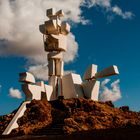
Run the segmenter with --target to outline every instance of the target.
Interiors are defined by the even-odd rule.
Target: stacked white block
[[[46,10],[46,14],[49,19],[50,20],[45,21],[45,23],[44,24],[39,26],[40,32],[43,34],[44,38],[44,47],[46,52],[48,52],[48,67],[49,83],[53,88],[53,92],[51,98],[53,100],[58,98],[58,96],[63,96],[62,91],[62,79],[64,72],[63,51],[64,53],[67,49],[67,36],[70,31],[70,26],[69,24],[65,22],[61,22],[60,18],[64,16],[64,13],[62,9],[56,12],[57,11],[53,8]]]
[[[45,46],[43,47],[45,47],[45,51],[49,52],[58,51],[58,52],[62,51],[66,51],[67,49],[67,40],[66,36],[61,34],[57,35],[50,34],[52,35],[47,36],[45,43],[44,41]]]

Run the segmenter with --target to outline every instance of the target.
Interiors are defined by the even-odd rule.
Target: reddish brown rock
[[[62,99],[54,101],[49,102],[45,100],[39,101],[34,100],[29,104],[27,105],[27,109],[23,117],[18,120],[18,123],[20,127],[12,131],[12,133],[17,134],[23,135],[26,134],[48,134],[53,135],[53,133],[58,134],[62,132],[68,134],[69,134],[86,131],[99,130],[113,129],[120,128],[127,128],[140,127],[140,113],[136,112],[129,111],[129,109],[127,108],[115,108],[113,104],[110,102],[99,102],[86,99],[82,98],[77,98],[75,99]],[[1,126],[0,129],[2,128]]]

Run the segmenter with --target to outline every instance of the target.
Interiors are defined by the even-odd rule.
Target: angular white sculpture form
[[[46,85],[45,83],[45,94],[43,93],[41,97],[43,99],[47,99],[49,101],[53,100],[52,99],[53,87],[49,85]]]
[[[95,101],[98,101],[99,90],[100,82],[95,80],[89,80],[91,81],[86,81],[82,83],[83,88],[84,92],[86,98],[91,99]]]
[[[9,124],[6,128],[2,135],[6,135],[10,134],[12,130],[19,127],[17,121],[19,118],[23,116],[26,109],[26,105],[30,103],[30,101],[26,101],[22,103],[17,112]]]
[[[49,83],[51,84],[49,85],[53,86],[53,92],[52,97],[54,97],[50,99],[57,99],[57,97],[62,95],[65,98],[82,97],[85,95],[88,98],[90,98],[94,100],[98,100],[99,87],[100,83],[97,79],[98,78],[102,78],[113,75],[119,74],[118,70],[116,66],[112,66],[100,72],[97,72],[97,65],[92,64],[86,71],[83,78],[85,82],[82,82],[80,78],[76,75],[72,74],[63,76],[63,64],[64,66],[63,59],[63,52],[67,50],[67,45],[66,36],[70,31],[70,26],[69,24],[65,22],[61,22],[60,17],[64,17],[64,11],[60,10],[56,12],[56,10],[52,8],[47,10],[46,14],[49,19],[49,20],[44,22],[46,23],[42,25],[40,25],[40,32],[43,33],[44,37],[44,45],[45,49],[48,53],[48,58],[49,66],[48,64],[50,80],[48,81],[54,81]],[[72,89],[72,91],[70,94],[70,89]],[[75,81],[77,77],[78,81]],[[84,95],[83,94],[84,91]]]
[[[34,76],[30,73],[28,72],[22,73],[21,72],[19,81],[22,82],[22,89],[24,92],[26,97],[26,101],[21,105],[16,114],[6,129],[3,133],[3,135],[5,135],[10,134],[10,133],[13,129],[18,127],[17,120],[21,117],[22,117],[26,109],[26,104],[30,103],[30,101],[34,99],[37,100],[47,99],[48,101],[57,100],[59,96],[63,96],[65,99],[74,98],[85,97],[93,100],[98,101],[98,97],[100,84],[100,82],[96,79],[119,74],[118,68],[114,65],[99,72],[97,72],[97,65],[92,64],[86,71],[83,77],[84,81],[82,81],[81,76],[77,74],[72,73],[65,75],[64,76],[64,71],[63,66],[64,68],[63,54],[67,49],[67,36],[70,31],[70,26],[69,24],[65,22],[61,22],[60,18],[64,16],[64,14],[63,10],[56,11],[56,10],[52,8],[47,10],[46,14],[49,19],[50,20],[45,21],[44,24],[40,25],[39,28],[40,32],[43,34],[44,48],[47,53],[48,59],[48,73],[49,79],[48,81],[49,85],[46,85],[43,81],[39,82],[35,82],[35,80]]]
[[[20,77],[19,81],[22,82],[31,83],[35,83],[35,79],[33,75],[32,74],[28,72],[23,72],[25,73],[20,73]]]
[[[84,75],[83,78],[85,80],[82,85],[83,87],[85,97],[92,99],[97,101],[98,99],[99,90],[100,82],[96,80],[98,79],[96,78],[102,78],[110,76],[119,74],[119,72],[117,66],[114,65],[101,71],[102,72],[97,72],[97,65],[91,64],[93,65],[89,66]]]
[[[20,74],[20,80],[21,82],[25,82],[22,84],[22,89],[26,96],[26,101],[30,101],[34,99],[37,100],[45,99],[45,98],[49,101],[53,91],[53,87],[50,85],[43,84],[45,83],[43,81],[35,83],[31,83],[31,79],[29,84],[28,80],[29,81],[28,77],[29,77],[30,74],[30,77],[34,78],[34,77],[31,73],[27,72],[25,73]],[[21,80],[21,79],[25,79],[23,80]]]
[[[84,75],[83,79],[86,80],[93,79],[91,78],[95,77],[96,72],[97,74],[97,65],[91,64],[93,65],[89,66]]]
[[[81,84],[82,84],[82,80],[80,75],[72,73],[69,74],[62,77],[62,89],[63,95],[65,99],[74,98],[83,97],[84,95],[83,90]]]
[[[95,78],[102,78],[114,75],[118,75],[119,73],[117,66],[114,65],[105,69],[100,72],[96,73]]]
[[[55,75],[55,60],[51,59],[50,59],[48,63],[48,71],[49,69],[48,74],[50,76]]]
[[[50,76],[49,79],[48,83],[49,81],[49,85],[53,87],[53,91],[50,99],[52,100],[56,100],[57,98],[57,89],[58,77],[56,76]]]
[[[56,12],[57,11],[53,8],[47,10],[46,14],[49,19],[50,20],[45,21],[45,23],[44,24],[39,26],[40,31],[43,35],[44,45],[45,51],[48,52],[48,66],[49,72],[48,72],[50,77],[49,78],[49,83],[53,88],[53,93],[51,97],[52,100],[57,99],[59,95],[60,96],[63,96],[62,91],[62,78],[64,73],[63,66],[64,68],[63,55],[63,51],[64,53],[67,49],[67,36],[70,31],[70,26],[69,24],[65,22],[61,22],[60,18],[64,16],[64,13],[62,9]]]
[[[33,99],[37,100],[41,100],[41,95],[43,94],[40,94],[45,92],[42,92],[42,87],[40,86],[29,84],[23,84],[22,87],[22,89],[26,96],[26,100],[29,101],[33,100]]]
[[[64,64],[64,62],[59,60],[54,61],[56,62],[55,67],[56,67],[56,71],[55,75],[59,76],[63,76],[64,72],[63,70]]]

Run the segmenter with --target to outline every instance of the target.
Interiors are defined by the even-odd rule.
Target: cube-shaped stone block
[[[65,35],[60,34],[58,35],[50,35],[46,38],[45,45],[45,51],[49,52],[52,51],[66,51],[67,47],[67,39]]]
[[[64,98],[67,99],[72,98],[83,97],[83,90],[81,84],[82,84],[82,80],[80,75],[72,73],[69,74],[62,77],[62,89]]]

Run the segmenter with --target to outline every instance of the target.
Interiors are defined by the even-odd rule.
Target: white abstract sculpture
[[[96,79],[119,74],[118,68],[114,65],[99,72],[97,72],[97,65],[92,64],[86,71],[83,77],[83,82],[80,75],[72,73],[65,75],[64,74],[64,69],[63,54],[67,49],[67,36],[70,31],[70,26],[69,24],[65,22],[61,22],[60,18],[64,16],[64,11],[60,10],[56,12],[55,9],[48,9],[47,12],[47,17],[50,19],[44,23],[45,24],[39,26],[40,31],[43,35],[43,38],[45,50],[48,54],[48,71],[49,79],[48,81],[49,85],[46,85],[43,81],[39,82],[35,82],[35,80],[34,76],[30,73],[28,72],[22,73],[21,72],[19,81],[23,83],[22,86],[22,90],[24,91],[26,98],[25,102],[21,105],[14,117],[7,127],[3,133],[3,135],[5,135],[10,134],[10,133],[13,129],[18,127],[17,120],[21,117],[22,117],[26,109],[26,104],[30,103],[30,101],[34,99],[39,100],[45,99],[49,101],[56,100],[60,96],[61,96],[66,99],[83,97],[97,101],[98,101],[98,98],[100,83],[101,82]]]
[[[92,64],[87,70],[84,75],[83,79],[85,80],[83,82],[80,76],[81,75],[70,73],[72,74],[64,75],[63,68],[64,64],[63,59],[63,52],[67,50],[67,44],[66,37],[70,31],[70,26],[69,24],[65,22],[61,22],[60,18],[64,16],[64,11],[60,10],[56,12],[54,8],[47,10],[47,17],[50,19],[44,23],[45,24],[39,26],[40,31],[43,35],[45,51],[48,52],[48,59],[49,79],[49,83],[53,88],[52,100],[56,100],[59,96],[63,96],[65,98],[71,98],[84,97],[99,101],[98,100],[98,98],[100,83],[97,79],[113,75],[119,74],[117,67],[118,66],[112,66],[100,72],[97,72],[97,65]]]
[[[97,65],[91,64],[93,65],[89,66],[84,75],[83,78],[85,80],[82,84],[84,92],[85,97],[90,98],[90,99],[98,101],[99,88],[100,86],[100,81],[97,81],[98,78],[103,78],[105,77],[119,74],[119,72],[117,66],[114,65],[99,72],[97,72]]]
[[[116,66],[112,66],[100,72],[97,72],[97,65],[92,64],[87,70],[84,75],[84,82],[82,82],[80,75],[74,74],[63,75],[63,64],[64,66],[63,57],[63,52],[67,50],[66,36],[70,31],[70,25],[67,23],[61,22],[60,17],[63,17],[64,15],[63,11],[61,10],[57,12],[53,9],[48,9],[47,11],[47,15],[49,19],[49,20],[44,23],[46,24],[40,25],[40,32],[43,33],[44,37],[44,41],[45,51],[49,52],[48,55],[48,60],[49,64],[48,65],[50,79],[49,77],[49,84],[54,87],[53,88],[53,92],[52,99],[54,100],[58,98],[58,96],[62,96],[65,98],[71,98],[84,97],[99,101],[98,100],[98,98],[100,83],[97,79],[97,78],[101,78],[117,74],[119,74],[118,70]]]
[[[45,21],[45,23],[39,27],[41,33],[43,33],[44,37],[44,43],[45,51],[48,52],[48,58],[49,82],[50,85],[53,86],[53,92],[52,99],[55,100],[59,97],[57,96],[63,96],[62,85],[62,78],[64,73],[63,70],[64,72],[63,66],[64,68],[63,55],[63,51],[64,53],[67,49],[67,37],[66,37],[70,31],[70,26],[69,24],[65,22],[61,22],[60,18],[64,16],[64,12],[61,10],[60,10],[56,12],[55,9],[52,8],[47,10],[47,17],[50,19],[47,21]]]

